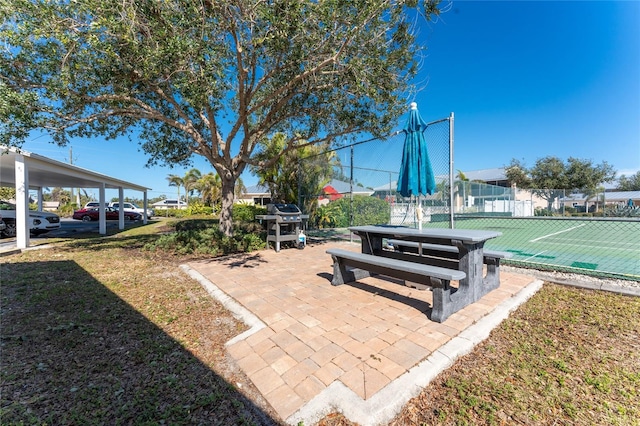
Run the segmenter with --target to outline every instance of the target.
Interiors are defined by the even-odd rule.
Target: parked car
[[[98,208],[100,205],[101,204],[97,201],[89,201],[91,202],[87,202],[84,207],[85,209],[92,208]]]
[[[43,234],[56,229],[60,229],[60,216],[50,212],[30,210],[29,212],[28,223],[29,229],[31,234],[36,235]],[[2,219],[5,224],[5,229],[1,231],[3,236],[10,237],[16,237],[16,208],[15,204],[0,200],[0,210],[2,215]]]
[[[95,221],[99,220],[99,215],[100,213],[99,208],[86,208],[84,209],[76,210],[73,215],[73,219],[85,221]],[[119,211],[112,207],[106,207],[105,210],[106,216],[106,220],[119,220]],[[124,211],[124,221],[136,221],[142,219],[142,215],[136,212],[130,212]]]
[[[173,199],[165,199],[152,204],[157,210],[176,209],[187,209],[187,203],[181,200]]]
[[[2,219],[2,216],[0,216],[0,234],[6,229],[6,225]]]
[[[123,202],[122,204],[124,211],[131,211],[139,213],[144,216],[144,209],[139,207],[135,204],[130,202]],[[112,202],[108,204],[110,205],[108,206],[118,209],[120,205],[119,202]],[[152,217],[155,213],[153,209],[147,209],[147,216],[148,218]]]

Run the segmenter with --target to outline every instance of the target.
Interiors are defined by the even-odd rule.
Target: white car
[[[152,204],[156,208],[161,210],[174,209],[187,209],[187,203],[181,200],[173,199],[165,199]]]
[[[29,210],[29,214],[28,223],[31,234],[36,235],[42,234],[54,230],[59,229],[61,225],[59,216],[50,212]],[[14,204],[4,201],[0,201],[0,211],[6,227],[2,232],[3,235],[9,237],[16,237],[16,207]]]
[[[122,204],[124,212],[125,211],[130,211],[140,213],[138,214],[144,215],[144,209],[139,207],[135,204],[130,202],[123,202]],[[147,209],[147,216],[148,218],[153,217],[155,213],[153,209]],[[108,204],[110,205],[109,206],[114,208],[119,209],[120,203],[118,202],[112,202]]]

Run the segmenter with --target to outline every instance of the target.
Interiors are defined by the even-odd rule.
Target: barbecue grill
[[[267,243],[274,242],[276,252],[280,251],[281,242],[290,241],[298,241],[302,228],[302,221],[308,219],[308,215],[303,215],[299,208],[295,204],[275,203],[267,205],[267,215],[256,215],[256,219],[262,220],[266,222],[267,236]]]

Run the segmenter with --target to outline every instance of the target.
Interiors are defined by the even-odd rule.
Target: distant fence
[[[345,229],[350,225],[386,224],[418,227],[417,204],[423,206],[422,227],[494,229],[502,232],[503,236],[488,242],[487,247],[513,252],[512,264],[535,268],[585,273],[601,276],[613,276],[635,280],[640,279],[640,216],[640,207],[625,205],[624,200],[607,200],[606,193],[579,196],[563,190],[530,191],[463,180],[453,174],[453,115],[430,123],[424,133],[436,182],[436,193],[416,198],[404,198],[397,193],[396,188],[405,136],[401,133],[379,139],[358,143],[333,150],[334,166],[333,179],[316,186],[315,192],[300,190],[298,203],[303,211],[311,216],[308,225],[310,235],[352,237]],[[318,157],[302,160],[300,169],[302,174],[312,169]]]
[[[487,247],[512,253],[513,257],[508,263],[520,266],[544,270],[580,273],[602,277],[614,277],[635,280],[640,280],[640,218],[610,218],[543,216],[522,218],[514,217],[479,217],[460,217],[456,219],[455,226],[461,229],[490,229],[503,233],[500,237],[487,241]]]
[[[453,220],[451,188],[453,183],[452,162],[453,134],[453,113],[451,116],[428,123],[424,134],[433,171],[436,178],[436,193],[418,198],[403,198],[396,190],[405,137],[404,133],[398,133],[363,143],[357,143],[333,150],[335,163],[332,180],[317,187],[323,189],[315,193],[300,191],[298,202],[305,213],[311,216],[310,227],[315,228],[329,226],[346,226],[369,222],[372,209],[377,210],[382,205],[386,206],[388,221],[392,215],[405,224],[410,225],[415,219],[414,210],[417,202],[441,215],[445,215]],[[318,157],[311,157],[301,161],[301,174],[313,167],[311,165]],[[339,201],[339,209],[331,205],[334,201]],[[362,201],[360,197],[367,197],[369,202]],[[335,218],[331,224],[331,217]]]

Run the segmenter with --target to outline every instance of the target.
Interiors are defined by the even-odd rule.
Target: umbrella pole
[[[417,198],[416,214],[418,222],[418,230],[421,231],[422,229],[422,225],[423,213],[421,203],[420,195],[418,195]],[[423,253],[422,248],[422,244],[418,242],[418,255],[421,257]]]

